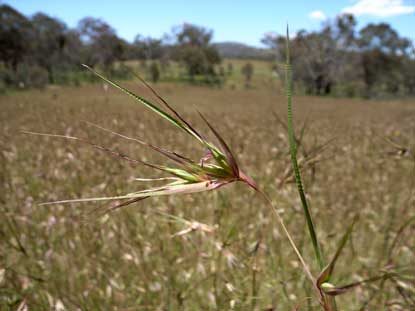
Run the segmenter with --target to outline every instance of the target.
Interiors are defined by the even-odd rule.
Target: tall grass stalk
[[[294,132],[292,108],[292,71],[290,57],[290,50],[289,41],[290,41],[288,24],[287,26],[286,39],[286,67],[285,74],[287,105],[287,122],[291,159],[293,167],[295,181],[302,205],[310,237],[313,247],[316,259],[320,269],[324,274],[324,263],[321,249],[316,232],[315,227],[305,193],[297,160],[297,149],[296,140]],[[337,305],[334,297],[330,297],[325,295],[321,287],[322,281],[318,283],[322,279],[320,275],[316,283],[314,283],[320,296],[320,302],[323,308],[328,311],[337,311]],[[334,265],[348,237],[349,231],[348,231],[345,236],[339,249],[330,265],[325,268],[329,271],[326,279],[328,279],[334,269]],[[301,136],[303,137],[305,125],[302,130]]]
[[[292,72],[290,60],[289,41],[289,31],[287,26],[286,49],[286,67],[285,74],[286,86],[286,90],[288,113],[288,124],[287,122],[288,129],[290,149],[291,158],[293,167],[295,180],[306,220],[309,233],[312,243],[317,261],[320,269],[324,269],[324,263],[320,246],[316,232],[314,223],[311,215],[309,206],[305,195],[300,173],[297,160],[297,148],[295,140],[294,130],[293,126],[292,107]]]

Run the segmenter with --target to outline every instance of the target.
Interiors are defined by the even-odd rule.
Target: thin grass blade
[[[114,206],[107,207],[105,210],[100,213],[100,217],[112,212],[122,207],[124,207],[132,204],[143,200],[149,198],[149,196],[144,196],[146,197],[140,197],[125,201],[118,204]],[[95,209],[91,212],[88,214],[91,214],[100,210],[102,208],[100,207]]]
[[[195,171],[199,171],[195,162],[190,159],[179,154],[154,145],[135,138],[132,138],[122,134],[113,131],[92,123],[87,121],[84,122],[89,125],[110,133],[110,134],[118,136],[127,140],[133,141],[145,146],[159,153],[173,161],[191,170]]]
[[[94,143],[84,139],[72,136],[53,134],[40,133],[28,131],[22,131],[23,134],[35,135],[40,136],[62,138],[79,142],[89,145],[101,151],[103,151],[117,158],[120,158],[129,162],[134,165],[140,164],[156,169],[167,172],[165,167],[139,160],[131,158],[128,156],[119,152],[115,151],[103,146]]]
[[[205,181],[203,182],[191,183],[187,183],[183,182],[179,184],[170,184],[166,186],[148,189],[141,191],[120,196],[105,197],[85,198],[78,199],[64,200],[49,202],[42,203],[39,205],[65,204],[68,203],[80,203],[85,202],[104,201],[125,200],[123,199],[131,200],[141,198],[178,194],[188,194],[206,191],[215,189],[226,183],[221,181]]]
[[[231,167],[233,174],[238,177],[239,175],[239,169],[235,158],[230,149],[224,140],[220,135],[214,128],[200,112],[198,110],[198,112],[200,116],[201,117],[218,140],[222,148],[225,153],[228,163]]]
[[[322,283],[327,282],[329,281],[332,275],[337,261],[353,230],[353,228],[358,219],[358,216],[355,216],[351,224],[345,233],[340,241],[340,242],[335,254],[330,262],[323,270],[320,274],[317,280],[317,285],[320,289]]]
[[[379,280],[391,277],[394,274],[385,274],[377,276],[361,281],[352,283],[347,285],[325,289],[324,292],[328,295],[333,296],[337,296],[343,294],[356,287],[362,286],[362,285],[378,281]]]
[[[193,127],[174,109],[168,104],[166,100],[157,93],[146,81],[139,76],[135,74],[133,75],[142,82],[166,107],[182,122],[188,127],[188,129],[192,131],[194,136],[197,136],[201,141],[205,141],[205,140],[201,134]]]
[[[193,136],[201,142],[203,143],[203,141],[197,133],[196,133],[184,123],[174,118],[167,113],[150,102],[144,98],[134,93],[123,87],[119,84],[105,77],[93,69],[88,66],[84,64],[82,65],[100,78],[114,87],[120,90],[144,105],[148,108],[184,131]]]

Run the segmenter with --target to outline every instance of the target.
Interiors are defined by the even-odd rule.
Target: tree
[[[391,28],[389,24],[381,23],[379,24],[369,24],[360,31],[359,45],[360,51],[361,66],[363,70],[363,79],[365,86],[365,94],[367,97],[378,96],[387,93],[397,94],[405,86],[406,82],[402,73],[406,72],[411,66],[408,55],[410,46],[409,40],[405,38],[400,38],[397,32]],[[405,66],[406,63],[410,66]]]
[[[308,32],[304,30],[299,31],[294,38],[290,42],[290,51],[293,70],[293,78],[304,88],[306,93],[310,94],[319,95],[330,94],[336,88],[344,88],[348,81],[354,81],[351,76],[356,75],[356,67],[347,64],[357,63],[353,54],[356,49],[354,29],[356,22],[353,16],[349,15],[340,15],[332,22],[327,22],[320,31]],[[271,33],[267,33],[261,41],[274,50],[277,63],[284,63],[286,56],[286,37]],[[284,66],[276,66],[277,70],[282,71]]]
[[[365,51],[372,50],[378,50],[385,54],[392,55],[403,54],[407,55],[409,51],[410,46],[410,42],[408,39],[399,37],[398,33],[388,24],[384,23],[378,24],[370,24],[365,27],[360,31],[360,35],[359,44],[360,48]]]
[[[181,26],[177,27],[173,30],[175,41],[175,47],[173,53],[173,57],[184,65],[190,77],[192,78],[196,75],[214,75],[214,65],[219,64],[221,59],[217,50],[211,43],[213,32],[202,27],[190,24],[184,24]]]
[[[290,51],[294,75],[293,77],[296,81],[300,81],[308,94],[321,95],[330,93],[334,83],[336,54],[336,45],[332,37],[332,28],[328,25],[320,32],[314,32],[308,33],[305,31],[299,31],[295,37],[290,42]],[[267,34],[261,41],[274,49],[276,56],[277,62],[281,63],[285,62],[286,48],[286,37],[273,34]]]
[[[23,15],[8,5],[0,5],[0,60],[8,67],[15,71],[17,70],[17,65],[21,62],[28,53],[31,40],[31,25],[29,20]]]
[[[274,54],[274,57],[280,62],[285,60],[285,56],[286,38],[285,36],[278,35],[277,33],[271,32],[267,32],[261,40],[261,44],[262,43],[272,50]]]
[[[122,60],[124,53],[124,42],[116,36],[115,30],[103,20],[90,17],[86,17],[79,22],[78,29],[81,35],[81,39],[85,45],[86,61],[89,65],[93,66],[100,65],[104,67],[104,69],[109,69],[116,60]]]
[[[411,95],[415,95],[415,49],[413,46],[410,53],[404,60],[403,67],[403,72],[402,70],[404,84],[406,91],[405,93]]]
[[[250,87],[250,84],[254,70],[254,69],[253,65],[249,62],[242,67],[241,71],[245,78],[245,85],[247,88]]]
[[[134,51],[137,59],[142,59],[151,60],[160,59],[164,56],[165,52],[165,48],[161,39],[157,39],[150,37],[145,38],[140,35],[136,35],[133,45]]]
[[[350,51],[356,46],[356,36],[355,31],[356,21],[353,15],[349,14],[343,14],[336,17],[333,27],[333,31],[334,39],[336,42],[336,47],[339,49]]]
[[[64,53],[63,53],[67,40],[66,34],[67,32],[67,28],[65,24],[58,20],[41,13],[37,13],[32,17],[33,35],[34,36],[32,51],[31,55],[33,59],[32,61],[47,70],[50,84],[54,82],[53,69],[56,68],[62,67]]]
[[[84,52],[84,47],[80,37],[80,33],[77,31],[72,29],[65,32],[65,43],[61,52],[61,66],[68,70],[69,69],[80,68],[81,63],[86,63]]]

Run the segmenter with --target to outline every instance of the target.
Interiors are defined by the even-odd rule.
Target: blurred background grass
[[[2,310],[15,309],[25,297],[30,310],[60,309],[169,310],[237,310],[292,309],[299,303],[305,310],[319,307],[317,301],[307,300],[311,290],[291,250],[271,212],[253,192],[236,184],[216,192],[170,197],[153,198],[120,210],[103,218],[90,217],[85,224],[80,217],[100,203],[59,206],[37,206],[42,201],[120,194],[144,187],[132,177],[153,177],[153,173],[142,167],[135,168],[90,148],[63,140],[19,134],[20,130],[76,135],[118,150],[133,157],[162,163],[158,156],[142,148],[87,126],[82,119],[175,150],[198,159],[205,153],[178,132],[124,95],[99,83],[81,87],[51,87],[43,91],[35,90],[0,96],[1,166],[0,305]],[[334,283],[341,285],[377,274],[388,265],[407,269],[404,275],[413,277],[414,241],[414,225],[410,224],[397,236],[401,226],[414,214],[414,163],[410,153],[397,150],[386,138],[408,148],[413,144],[415,111],[412,99],[382,102],[298,96],[294,100],[294,116],[298,131],[305,118],[309,121],[304,140],[304,148],[309,149],[334,139],[324,150],[302,168],[307,193],[325,253],[332,255],[340,238],[356,213],[361,215],[337,268]],[[275,111],[285,119],[285,99],[282,92],[258,82],[258,87],[217,89],[161,82],[157,88],[163,96],[197,126],[203,126],[193,107],[197,106],[220,131],[234,150],[243,168],[271,195],[306,259],[312,263],[313,256],[295,186],[292,181],[288,142],[285,130],[269,111]],[[341,310],[376,309],[409,310],[413,302],[413,280],[379,282],[358,288],[337,299]],[[196,231],[180,236],[171,236],[187,228],[185,224],[170,219],[165,213],[207,224],[215,228],[213,233]],[[135,82],[125,82],[129,88],[151,98],[150,93]],[[259,74],[253,80],[253,85],[265,77]],[[317,274],[317,265],[310,267]]]
[[[81,66],[82,62],[155,102],[150,92],[133,79],[135,72],[151,83],[187,120],[205,129],[194,108],[199,109],[223,135],[240,161],[242,169],[268,193],[280,212],[314,275],[319,273],[309,241],[299,198],[293,180],[286,126],[286,101],[282,79],[286,38],[265,28],[260,47],[237,42],[215,42],[211,28],[183,22],[161,38],[138,35],[128,42],[105,20],[95,17],[81,18],[75,26],[43,12],[24,14],[11,5],[1,4],[0,11],[0,310],[23,310],[45,310],[320,310],[304,274],[270,210],[254,192],[238,184],[201,194],[152,198],[102,217],[93,214],[84,221],[84,215],[101,203],[40,206],[38,202],[122,194],[145,188],[133,178],[159,177],[144,167],[135,167],[88,147],[57,138],[22,135],[21,130],[79,136],[139,159],[162,164],[164,159],[146,149],[88,126],[84,121],[89,121],[129,136],[141,139],[199,160],[206,152],[169,124],[96,78]],[[391,24],[342,13],[328,20],[322,11],[310,12],[310,18],[325,19],[320,28],[297,31],[291,42],[294,88],[294,122],[298,136],[305,123],[305,134],[298,152],[299,164],[322,248],[329,259],[335,251],[339,241],[356,214],[361,216],[338,263],[332,283],[339,286],[393,271],[401,275],[358,287],[337,299],[339,310],[415,310],[414,256],[415,156],[415,51],[411,40],[403,36],[404,16]],[[403,5],[401,1],[385,2],[376,10],[389,13],[391,7],[413,11],[415,7]],[[160,20],[159,9],[146,13],[156,21],[137,30],[153,31]],[[299,24],[304,25],[295,3],[287,3],[284,7]],[[243,20],[239,32],[262,24]],[[255,9],[270,9],[255,2]],[[45,9],[53,7],[52,3],[42,3]],[[68,12],[60,8],[59,17]],[[15,7],[25,8],[23,1]]]

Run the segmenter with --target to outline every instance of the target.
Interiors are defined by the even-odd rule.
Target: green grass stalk
[[[307,200],[304,191],[300,173],[296,156],[297,150],[294,133],[292,115],[292,78],[290,58],[289,47],[289,35],[288,28],[287,26],[286,51],[286,68],[285,72],[286,88],[286,92],[288,111],[288,129],[290,149],[291,158],[293,166],[294,174],[297,187],[299,193],[309,232],[310,237],[313,245],[315,255],[320,269],[324,269],[324,263],[320,246],[318,240],[314,224],[312,218]]]

